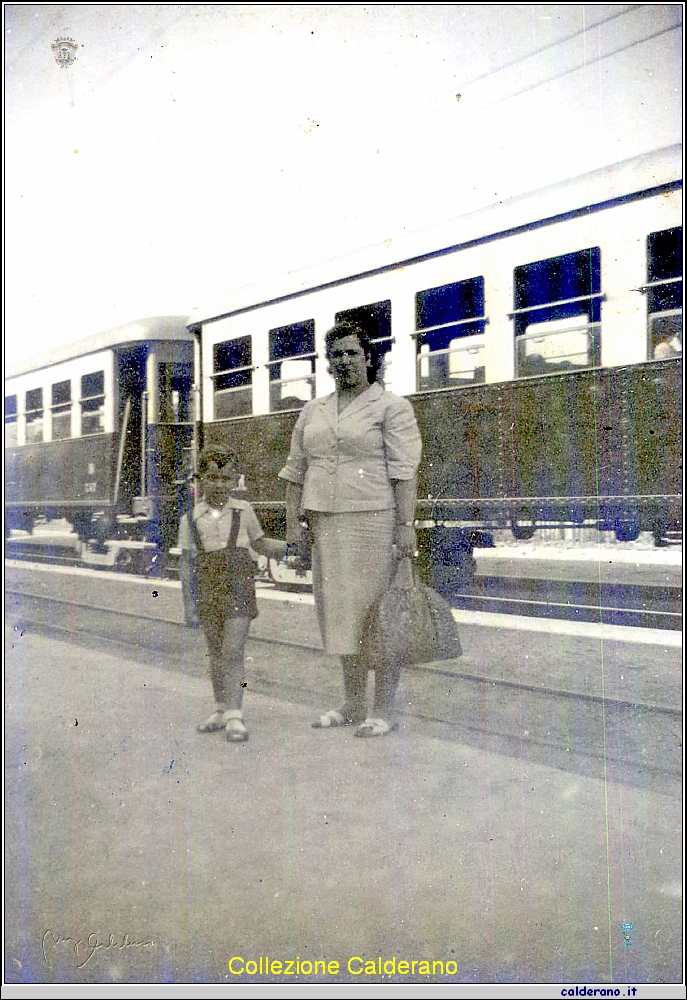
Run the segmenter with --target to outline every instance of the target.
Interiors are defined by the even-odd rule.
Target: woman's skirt
[[[307,512],[313,541],[312,566],[315,601],[325,652],[334,655],[351,655],[359,652],[364,623],[372,608],[388,587],[392,569],[392,549],[395,515],[394,509],[343,513]]]

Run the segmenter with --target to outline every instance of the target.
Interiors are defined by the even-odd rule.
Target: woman
[[[192,511],[183,518],[180,526],[179,545],[182,550],[182,563],[197,559],[197,582],[198,616],[206,638],[209,654],[215,709],[208,719],[196,728],[202,733],[224,732],[228,741],[233,743],[246,742],[249,734],[244,722],[242,707],[244,685],[244,650],[251,620],[258,615],[255,593],[254,566],[248,548],[272,558],[283,556],[286,546],[284,542],[266,538],[249,502],[235,496],[241,476],[236,456],[218,449],[201,452],[199,470],[202,499],[197,500]]]
[[[290,455],[280,477],[286,480],[287,538],[292,550],[303,550],[305,539],[301,521],[305,516],[313,544],[313,583],[318,617],[326,653],[342,656],[344,697],[343,707],[328,711],[312,724],[317,728],[357,725],[356,736],[382,736],[395,728],[392,703],[399,672],[394,663],[376,663],[375,699],[372,717],[366,717],[367,664],[361,646],[366,619],[390,583],[398,560],[415,552],[414,512],[417,470],[421,453],[421,441],[411,404],[371,381],[371,346],[367,334],[358,326],[341,322],[325,334],[326,353],[337,390],[331,395],[306,403],[293,430]]]

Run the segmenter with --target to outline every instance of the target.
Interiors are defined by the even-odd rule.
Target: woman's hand
[[[304,530],[300,524],[297,523],[292,526],[287,526],[286,537],[286,541],[289,548],[295,550],[299,549],[303,546],[304,540]]]
[[[394,538],[393,543],[395,547],[397,556],[400,559],[408,557],[413,559],[417,550],[417,539],[413,525],[399,525],[397,524],[394,531]]]
[[[251,547],[259,554],[269,558],[273,558],[279,560],[285,558],[288,546],[286,542],[277,539],[273,539],[262,536],[261,538],[253,542]]]

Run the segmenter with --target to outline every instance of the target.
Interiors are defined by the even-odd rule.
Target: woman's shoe
[[[320,729],[341,727],[345,726],[349,726],[353,724],[353,719],[349,716],[343,714],[337,710],[330,710],[311,723],[313,728]]]
[[[203,723],[197,725],[196,730],[199,733],[212,733],[219,732],[225,729],[226,725],[226,714],[224,710],[217,710]]]
[[[356,728],[354,736],[366,738],[369,737],[382,736],[398,729],[398,722],[389,723],[385,720],[380,718],[367,718],[363,723]]]
[[[233,743],[244,742],[248,740],[249,734],[243,722],[242,712],[239,710],[231,710],[224,714],[225,722],[225,727],[227,741]]]

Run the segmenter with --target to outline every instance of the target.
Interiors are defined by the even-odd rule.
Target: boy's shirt
[[[178,545],[183,550],[197,556],[197,548],[189,521],[192,515],[204,552],[216,551],[226,548],[229,541],[233,511],[240,517],[240,525],[237,538],[236,548],[247,549],[264,534],[259,522],[249,502],[231,497],[221,510],[216,510],[204,501],[199,501],[190,513],[183,516],[180,523]]]

